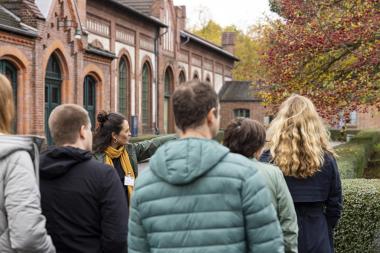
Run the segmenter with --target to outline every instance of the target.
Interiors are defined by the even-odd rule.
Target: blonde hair
[[[283,170],[284,175],[305,178],[314,175],[322,166],[324,162],[324,156],[327,151],[335,156],[335,154],[330,144],[329,132],[323,123],[314,106],[310,99],[299,95],[293,95],[283,102],[276,117],[272,122],[267,132],[269,142],[267,146],[270,150],[273,162]]]
[[[12,87],[9,81],[4,75],[0,74],[0,133],[4,133],[7,134],[11,133],[12,120],[13,120],[14,115],[14,111],[13,94]]]

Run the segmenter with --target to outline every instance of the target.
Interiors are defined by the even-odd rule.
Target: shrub
[[[361,130],[353,129],[348,129],[344,131],[343,131],[340,129],[330,129],[330,136],[331,140],[336,141],[346,141],[347,134],[355,135]]]
[[[380,225],[380,180],[358,179],[346,179],[342,181],[344,200],[344,206],[341,220],[340,220],[334,236],[335,244],[336,253],[370,253],[379,252],[374,243],[379,231]]]
[[[353,179],[354,178],[362,178],[364,173],[364,169],[366,168],[368,163],[368,159],[373,151],[374,148],[377,143],[380,142],[380,132],[376,131],[368,130],[359,132],[351,141],[345,144],[338,146],[335,150],[339,156],[337,159],[338,164],[341,175],[341,178]]]

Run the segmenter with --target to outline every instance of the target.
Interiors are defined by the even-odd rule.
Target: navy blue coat
[[[342,195],[341,182],[337,165],[335,158],[330,154],[326,153],[324,157],[324,163],[321,169],[311,177],[305,178],[298,178],[290,176],[284,176],[294,202],[297,215],[299,230],[298,244],[299,249],[299,253],[330,253],[334,252],[333,245],[333,230],[337,223],[341,215],[342,207]],[[259,160],[265,162],[271,162],[271,156],[269,151],[265,151]]]

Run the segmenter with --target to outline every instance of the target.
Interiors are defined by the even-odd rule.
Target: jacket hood
[[[229,150],[215,141],[206,139],[190,138],[183,138],[185,139],[180,139],[169,142],[160,147],[152,157],[150,161],[150,167],[154,174],[155,174],[163,180],[171,184],[178,185],[190,183],[211,169],[229,153]]]
[[[77,148],[66,146],[68,147],[60,147],[52,146],[42,153],[40,157],[40,178],[50,179],[62,176],[68,172],[71,168],[78,164],[88,160],[92,159],[92,155],[90,151],[88,151]]]
[[[44,140],[45,139],[35,136],[27,136],[7,135],[0,135],[0,159],[2,159],[7,156],[17,151],[23,150],[29,152],[33,160],[35,157],[35,153],[34,148],[35,148],[39,149]]]

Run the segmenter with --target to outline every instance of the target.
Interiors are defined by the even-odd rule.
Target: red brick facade
[[[36,36],[30,36],[0,28],[0,60],[6,61],[17,69],[17,133],[45,135],[45,92],[46,86],[45,81],[47,65],[53,54],[57,58],[61,74],[60,89],[60,103],[73,103],[84,105],[84,81],[86,76],[90,76],[96,83],[96,100],[95,111],[119,111],[119,63],[124,58],[128,65],[127,96],[128,109],[127,116],[136,116],[139,120],[139,133],[152,133],[158,129],[161,133],[175,131],[172,111],[164,112],[166,100],[172,93],[179,80],[181,72],[188,81],[196,72],[201,80],[209,80],[218,90],[225,80],[231,80],[231,69],[236,59],[222,50],[193,38],[189,39],[184,31],[186,12],[184,8],[174,6],[172,0],[154,0],[152,6],[152,15],[156,15],[156,19],[131,9],[117,1],[93,0],[64,1],[60,0],[46,0],[52,4],[45,13],[40,12],[39,6],[32,0],[1,0],[0,4],[22,20]],[[143,105],[143,75],[142,70],[145,63],[149,68],[147,95],[150,99]],[[165,93],[165,75],[168,71],[172,75],[169,91]],[[144,123],[142,117],[143,107],[148,111],[148,123]],[[82,34],[80,39],[75,37],[78,31]]]

